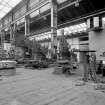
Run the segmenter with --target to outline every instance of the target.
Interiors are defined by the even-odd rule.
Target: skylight
[[[21,0],[0,0],[0,19],[4,17],[10,10],[18,4]]]

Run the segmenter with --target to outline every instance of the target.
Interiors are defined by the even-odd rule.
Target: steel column
[[[16,24],[12,24],[10,27],[10,41],[11,45],[15,45],[15,42],[16,38],[15,40],[16,28]]]
[[[2,56],[2,60],[4,57],[4,49],[5,37],[5,30],[2,30],[1,33],[1,45],[2,55],[1,53]]]
[[[25,17],[25,36],[28,36],[30,33],[30,19],[29,15]]]
[[[57,54],[57,2],[58,1],[54,0],[49,1],[51,2],[51,37],[52,35],[51,39],[52,45],[52,50],[55,55]]]

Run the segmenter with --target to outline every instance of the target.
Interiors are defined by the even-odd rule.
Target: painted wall
[[[91,31],[89,33],[89,49],[92,50],[96,50],[96,56],[97,60],[105,60],[105,57],[99,56],[103,54],[104,51],[105,53],[105,29],[99,32],[93,31]]]

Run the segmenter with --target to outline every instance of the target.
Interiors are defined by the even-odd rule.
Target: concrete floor
[[[52,74],[53,70],[52,68],[44,70],[32,70],[20,68],[17,69],[17,73],[15,76],[7,77],[1,77],[4,79],[0,81],[0,105],[105,105],[105,93],[102,92],[94,89],[94,84],[92,83],[88,83],[84,86],[75,86],[75,85],[80,77],[74,75],[70,76],[60,75],[56,75]]]

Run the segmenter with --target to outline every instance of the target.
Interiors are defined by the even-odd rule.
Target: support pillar
[[[11,45],[15,45],[15,38],[16,26],[15,24],[14,24],[10,26],[10,41]]]
[[[26,39],[28,35],[29,37],[30,33],[30,16],[29,15],[25,17],[25,37]],[[28,52],[29,54],[29,49],[30,49],[28,45]]]
[[[52,45],[51,43],[52,47],[52,51],[56,56],[57,54],[57,0],[51,0],[51,37],[52,35],[51,39]]]
[[[4,48],[5,36],[5,31],[3,29],[1,32],[1,48],[2,52],[1,56],[2,54],[2,59],[5,58],[4,53]]]
[[[29,15],[25,17],[25,36],[29,36],[30,34],[30,19]]]
[[[87,61],[87,57],[86,52],[82,51],[84,52],[81,52],[82,57],[82,61],[84,73],[82,74],[84,74],[83,78],[84,82],[87,82],[88,80],[88,73],[89,65]]]
[[[25,18],[25,36],[28,36],[30,33],[30,16],[28,14]],[[26,0],[26,10],[28,13],[29,9],[29,4],[30,0]]]
[[[30,15],[27,15],[25,18],[25,37],[27,41],[27,38],[26,37],[30,35]],[[26,2],[26,10],[28,13],[29,10],[29,6],[30,0],[25,0]],[[28,52],[29,54],[29,49],[30,49],[28,45]]]
[[[16,24],[11,24],[10,29],[10,37],[11,49],[11,53],[10,57],[12,57],[12,59],[15,59],[15,53],[16,41],[16,35],[15,37],[16,31]]]

